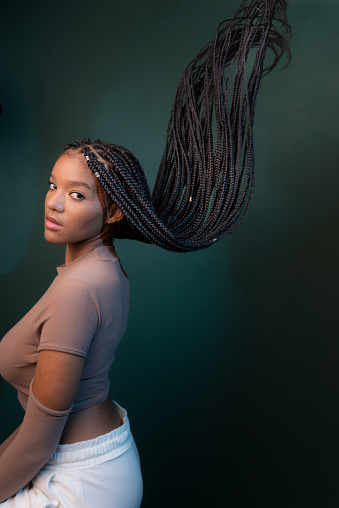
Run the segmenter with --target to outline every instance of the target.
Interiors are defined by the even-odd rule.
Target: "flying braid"
[[[98,139],[91,141],[87,139],[68,145],[64,151],[77,150],[84,154],[89,168],[95,175],[111,201],[121,209],[124,215],[113,235],[118,238],[129,238],[155,244],[168,250],[180,252],[199,250],[209,246],[219,239],[233,232],[244,219],[251,201],[254,183],[253,125],[256,101],[263,77],[275,68],[285,51],[290,61],[290,51],[285,36],[291,31],[286,18],[286,0],[244,0],[233,18],[220,23],[213,41],[202,48],[195,59],[191,61],[184,71],[177,86],[168,127],[165,150],[161,162],[152,197],[141,164],[132,153],[122,146],[105,143]],[[264,70],[264,59],[268,48],[272,50],[274,57],[273,62]],[[247,59],[251,48],[256,48],[250,73],[247,69]]]

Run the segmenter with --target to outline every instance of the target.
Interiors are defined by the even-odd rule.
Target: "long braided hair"
[[[191,61],[182,74],[176,90],[167,132],[166,144],[152,196],[142,168],[138,160],[131,152],[119,145],[109,144],[97,139],[93,141],[87,139],[67,145],[65,152],[80,151],[109,198],[124,214],[114,233],[114,237],[134,239],[179,252],[193,251],[205,248],[234,231],[244,219],[251,201],[254,183],[253,125],[256,100],[264,76],[275,68],[284,53],[290,58],[290,50],[285,36],[291,31],[286,18],[286,0],[243,0],[233,19],[222,21],[217,29],[214,40],[201,49],[195,59]],[[253,64],[248,74],[246,66],[249,50],[256,47]],[[273,51],[274,60],[265,70],[264,59],[268,48]]]

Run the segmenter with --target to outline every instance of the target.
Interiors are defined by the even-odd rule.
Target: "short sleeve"
[[[98,329],[100,320],[100,307],[97,295],[95,289],[89,284],[79,279],[74,279],[70,278],[59,282],[55,287],[51,289],[47,306],[45,318],[41,325],[40,342],[38,347],[38,351],[47,350],[66,352],[84,357],[86,356],[91,342]]]

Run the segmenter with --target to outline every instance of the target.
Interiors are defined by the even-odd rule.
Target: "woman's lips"
[[[59,230],[62,226],[52,217],[47,215],[46,218],[45,222],[45,226],[47,229],[54,230]]]

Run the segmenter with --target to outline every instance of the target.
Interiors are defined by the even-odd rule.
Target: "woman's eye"
[[[48,182],[49,188],[49,190],[54,190],[56,189],[56,185],[52,182],[50,181]]]
[[[76,192],[72,192],[70,195],[76,200],[80,200],[84,199],[84,196],[80,193]]]

